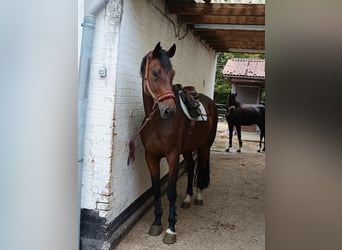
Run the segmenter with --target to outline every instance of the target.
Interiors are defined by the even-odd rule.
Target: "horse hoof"
[[[224,151],[229,152],[229,148],[228,148]]]
[[[189,202],[182,202],[181,204],[181,208],[186,209],[187,209],[191,207],[191,203]]]
[[[238,148],[237,153],[241,153],[241,150],[239,149]]]
[[[161,234],[162,230],[162,226],[160,225],[151,225],[149,232],[149,234],[153,236],[157,236]]]
[[[262,151],[259,149],[256,151],[260,153]]]
[[[194,204],[197,205],[202,206],[203,204],[203,200],[195,199],[195,200]]]
[[[174,244],[176,241],[176,233],[172,232],[170,229],[166,229],[168,230],[166,231],[163,239],[163,243],[168,244]]]

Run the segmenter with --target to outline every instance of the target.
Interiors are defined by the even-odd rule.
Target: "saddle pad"
[[[202,103],[200,102],[199,101],[200,105],[199,108],[200,108],[202,115],[201,115],[196,118],[192,118],[189,113],[189,112],[180,95],[178,95],[179,97],[179,99],[183,113],[186,115],[189,120],[200,121],[207,121],[207,114],[205,109]]]

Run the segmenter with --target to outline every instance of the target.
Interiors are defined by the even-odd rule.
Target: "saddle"
[[[173,90],[175,94],[180,96],[188,111],[191,117],[195,119],[202,115],[204,115],[203,114],[200,108],[199,94],[193,86],[184,86],[184,87],[180,84],[176,84],[174,85],[173,86]]]

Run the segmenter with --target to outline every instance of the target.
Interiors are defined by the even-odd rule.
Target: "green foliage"
[[[266,93],[265,88],[262,88],[261,93],[261,101],[262,103],[266,103]]]
[[[224,79],[222,72],[225,65],[228,59],[237,58],[256,58],[263,59],[265,58],[264,54],[254,54],[234,53],[230,53],[220,52],[222,53],[218,53],[217,60],[216,75],[215,79],[214,96],[214,101],[217,103],[221,104],[225,104],[225,101],[228,94],[231,90],[231,84],[228,79]]]

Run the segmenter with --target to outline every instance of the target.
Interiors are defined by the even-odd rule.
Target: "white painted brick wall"
[[[85,140],[85,151],[82,184],[81,208],[94,209],[100,210],[100,216],[107,216],[112,206],[112,189],[111,185],[112,165],[113,133],[115,92],[117,68],[117,58],[120,12],[116,0],[109,2],[104,10],[97,16],[91,67],[90,77],[87,118]],[[84,1],[80,2],[79,22],[83,21]],[[99,75],[99,69],[103,67],[107,69],[107,76],[102,78]]]
[[[106,216],[109,222],[114,219],[151,186],[149,173],[144,158],[144,152],[139,136],[136,141],[136,160],[127,167],[128,148],[127,144],[140,125],[145,115],[143,109],[140,70],[140,64],[143,56],[149,51],[153,49],[158,40],[166,50],[174,43],[178,46],[172,62],[176,72],[174,83],[181,83],[185,85],[193,85],[201,92],[213,97],[216,60],[216,53],[206,48],[190,31],[182,41],[175,37],[174,26],[163,14],[165,7],[164,0],[125,0],[123,6],[123,13],[120,26],[118,11],[117,0],[112,0],[97,18],[94,45],[92,64],[90,75],[89,97],[85,141],[85,162],[83,171],[81,207],[89,209],[98,209],[101,216]],[[98,70],[104,66],[107,70],[107,77],[103,78],[99,77]],[[165,158],[162,162],[161,176],[165,175],[168,169]],[[178,26],[174,15],[168,15]],[[79,19],[83,21],[83,14],[81,10]],[[179,33],[184,34],[185,29]],[[81,5],[80,10],[85,9]]]

